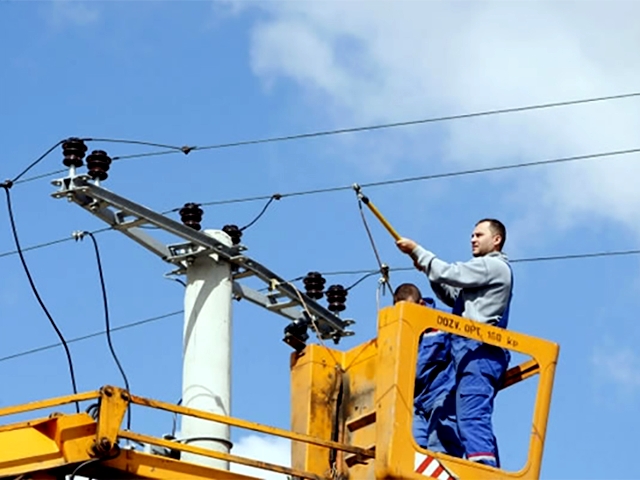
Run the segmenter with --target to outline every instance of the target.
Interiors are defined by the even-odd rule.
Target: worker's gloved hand
[[[406,238],[400,238],[400,239],[396,241],[396,244],[400,250],[404,253],[409,254],[417,247],[417,243],[414,241],[410,239]]]

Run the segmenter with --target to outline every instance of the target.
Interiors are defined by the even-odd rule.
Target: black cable
[[[635,250],[631,250],[587,253],[525,258],[510,260],[510,263],[532,263],[550,261],[582,259],[602,257],[636,255],[640,255],[640,249]],[[132,328],[164,319],[183,314],[184,310],[180,310],[130,323],[112,328],[111,332]],[[379,274],[379,269],[354,269],[356,270],[333,271],[320,273],[325,277],[347,275],[364,275],[364,278],[359,279],[357,283],[377,274]],[[0,363],[25,356],[56,348],[62,345],[61,343],[56,343],[20,352],[3,357],[0,357]],[[82,341],[107,333],[103,330],[86,335],[69,339],[67,344]],[[390,267],[389,271],[397,272],[404,271],[413,271],[416,267]],[[291,282],[301,280],[304,276],[291,280]],[[350,285],[349,289],[356,285]]]
[[[64,142],[64,140],[60,140],[55,144],[48,149],[48,150],[35,160],[11,181],[12,184],[17,182],[23,176],[50,154],[52,151]]]
[[[23,248],[22,251],[25,252],[38,249],[56,245],[62,243],[66,242],[71,240],[71,237],[66,237],[64,238],[55,240]],[[13,250],[0,253],[0,258],[11,256],[18,254],[18,250]]]
[[[84,231],[79,234],[77,238],[82,239],[84,235],[88,235],[91,238],[94,248],[99,276],[103,301],[104,315],[106,329],[105,330],[108,345],[113,358],[123,378],[126,390],[130,395],[130,385],[126,374],[116,353],[112,343],[111,332],[110,319],[106,287],[98,243],[94,235],[90,232]],[[127,410],[127,430],[131,430],[131,406],[129,403]]]
[[[213,201],[199,203],[198,205],[203,206],[209,206],[224,205],[238,203],[244,203],[258,201],[267,200],[271,199],[274,195],[257,195],[259,196],[245,197],[232,199]],[[291,196],[291,194],[281,194],[280,198]],[[182,207],[178,207],[171,210],[172,212],[178,210]],[[338,190],[330,190],[333,191],[344,190],[341,186]],[[322,191],[317,193],[323,193]]]
[[[380,273],[380,270],[375,270],[364,274],[364,275],[348,287],[347,286],[346,291],[349,291],[355,287],[368,278]],[[323,274],[324,276],[328,276],[327,274]]]
[[[88,138],[87,141],[99,142],[108,143],[115,143],[130,144],[148,146],[157,147],[172,150],[179,151],[187,154],[194,148],[186,146],[180,147],[177,146],[158,143],[136,140],[121,139],[103,138]]]
[[[120,455],[120,447],[116,444],[114,447],[114,451],[111,455],[89,459],[81,463],[74,469],[69,477],[69,480],[75,480],[76,476],[83,468],[91,464],[103,461],[107,461],[112,460],[116,458]]]
[[[99,458],[93,458],[85,461],[81,463],[74,469],[69,477],[69,480],[75,480],[76,476],[79,472],[81,470],[85,467],[93,463],[98,463],[96,462],[102,461],[102,458],[97,457]]]
[[[73,240],[73,236],[69,237],[66,237],[59,239],[23,248],[22,247],[22,252],[25,252],[38,249],[56,245],[62,243]],[[18,254],[18,250],[13,250],[0,253],[0,258],[6,257]],[[112,227],[106,227],[100,229],[94,230],[90,233],[96,234],[103,233],[112,230]]]
[[[183,314],[184,310],[180,310],[157,316],[152,317],[134,322],[129,323],[116,327],[111,328],[111,333],[139,326]],[[61,343],[55,343],[20,352],[6,356],[0,358],[0,362],[4,362],[10,360],[56,348],[62,345]],[[83,341],[92,338],[98,337],[106,333],[105,329],[100,331],[67,340],[67,344]]]
[[[180,147],[156,143],[131,140],[107,139],[87,139],[89,140],[157,146],[166,150],[113,157],[112,160],[119,160],[157,156],[181,152],[187,154],[193,151],[198,151],[229,148],[252,145],[287,141],[342,134],[377,130],[464,119],[553,108],[636,97],[640,96],[640,92],[629,93],[556,102],[536,104],[526,106],[487,110],[469,113],[427,118],[409,121],[397,122],[345,128],[266,138],[214,144],[200,147],[196,146],[186,146]],[[40,177],[52,175],[61,172],[57,171],[45,174]],[[25,181],[34,180],[36,177],[24,180]]]
[[[112,157],[112,161],[124,160],[127,159],[147,157],[157,156],[176,153],[181,150],[172,149],[164,151],[156,152],[150,152],[138,154],[129,155],[125,155]],[[17,181],[16,180],[15,184],[19,184],[26,183],[56,175],[67,173],[68,169],[60,169],[41,174]]]
[[[177,421],[178,413],[174,412],[172,417],[172,426],[171,435],[175,440],[176,436],[177,426]],[[182,404],[182,398],[180,398],[176,405],[179,406]]]
[[[477,117],[520,112],[566,106],[635,97],[640,96],[640,92],[632,92],[632,93],[557,102],[499,109],[488,110],[477,112],[436,117],[407,121],[371,125],[367,126],[352,127],[284,136],[242,141],[198,147],[194,147],[193,150],[204,150],[219,149],[243,146],[278,142],[334,135],[367,131],[386,129],[455,120],[466,119]]]
[[[180,284],[184,287],[186,287],[187,286],[185,282],[182,280],[178,278],[169,277],[165,277],[169,280],[174,281]]]
[[[382,262],[378,251],[372,234],[368,225],[364,211],[362,207],[362,201],[358,197],[358,206],[361,217],[368,237],[375,256],[379,267],[379,271],[382,276],[383,281],[388,285],[391,291],[393,291],[393,288],[389,280],[389,273],[390,269]]]
[[[640,254],[640,249],[635,250],[616,251],[602,252],[597,252],[581,254],[573,254],[549,256],[525,258],[510,260],[510,263],[528,263],[550,261],[581,259],[601,257],[623,256]]]
[[[66,354],[74,394],[78,394],[76,383],[75,374],[71,354],[65,339],[40,296],[32,277],[21,248],[15,223],[11,201],[10,188],[10,184],[5,183],[1,184],[6,194],[7,206],[11,228],[17,251],[22,265],[32,290],[43,311],[52,325],[62,344]],[[76,412],[80,413],[79,401],[75,401]]]
[[[536,161],[482,168],[440,173],[409,177],[405,177],[397,179],[365,183],[359,185],[362,187],[377,187],[404,183],[462,176],[475,174],[514,169],[587,160],[613,156],[627,155],[629,154],[640,153],[640,148],[632,149],[604,152]],[[353,190],[353,185],[332,187],[279,194],[281,198],[312,195],[324,193],[331,193],[340,191]],[[202,206],[211,206],[238,203],[244,203],[268,199],[271,196],[265,195],[224,200],[199,203]]]
[[[280,194],[275,194],[270,197],[270,198],[265,205],[258,215],[250,222],[246,225],[240,228],[241,229],[238,230],[243,231],[250,227],[258,221],[264,214],[268,208],[274,200],[278,200],[282,199]]]
[[[49,177],[53,175],[57,175],[62,174],[68,172],[68,169],[64,168],[66,169],[61,169],[41,174],[23,179],[14,182],[15,184],[16,185],[26,183],[45,178]]]
[[[608,157],[640,153],[640,148],[613,151],[567,157],[563,157],[545,160],[468,170],[457,171],[410,177],[406,177],[398,179],[360,184],[361,187],[377,187],[417,181],[421,181],[460,176],[504,170],[530,167],[576,161],[580,161]],[[223,200],[199,203],[200,206],[213,206],[273,199],[276,195],[280,199],[282,198],[352,190],[354,186],[350,185],[292,192],[282,194],[264,195]],[[43,244],[30,247],[25,250],[40,248],[70,240],[70,237]],[[16,254],[16,251],[0,252],[0,258]],[[174,213],[182,207],[178,207],[162,212],[163,214]],[[108,227],[93,232],[99,233],[112,229]]]
[[[153,152],[149,152],[137,154],[123,155],[113,157],[112,160],[115,161],[131,159],[143,158],[148,157],[162,156],[164,155],[178,153],[178,151],[173,149],[169,149],[171,150],[166,150]]]
[[[100,138],[81,138],[83,142],[91,141],[109,143],[118,143],[149,146],[168,149],[166,151],[158,152],[150,152],[129,156],[121,156],[112,158],[112,161],[135,157],[151,156],[164,155],[162,154],[181,152],[187,155],[193,148],[186,146],[180,147],[145,141],[120,139]],[[67,140],[60,140],[34,161],[18,175],[11,182],[17,184],[25,183],[55,175],[67,172],[67,169],[63,169],[52,171],[34,176],[25,179],[21,179],[25,174],[38,164],[56,148]]]

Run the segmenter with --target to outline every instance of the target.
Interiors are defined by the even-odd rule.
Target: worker
[[[414,413],[412,425],[413,436],[419,446],[434,452],[445,453],[462,458],[464,452],[457,433],[457,426],[455,422],[455,405],[448,396],[455,385],[455,372],[450,355],[450,341],[443,331],[428,327],[421,335],[419,339],[414,388]],[[400,301],[406,301],[435,308],[435,302],[430,297],[423,298],[419,288],[411,283],[404,283],[396,288],[393,298],[394,304]]]
[[[513,276],[507,257],[502,251],[506,238],[506,228],[498,219],[486,218],[477,222],[471,236],[472,259],[466,262],[446,263],[411,239],[401,238],[396,243],[402,252],[410,255],[418,269],[426,274],[436,295],[452,309],[452,313],[476,321],[504,328],[508,325],[509,309],[512,293]],[[473,461],[499,468],[500,464],[496,439],[493,432],[492,421],[494,399],[502,382],[511,356],[507,350],[457,335],[446,335],[450,340],[451,355],[455,371],[455,387],[451,394],[455,397],[455,415],[458,433],[467,459]]]

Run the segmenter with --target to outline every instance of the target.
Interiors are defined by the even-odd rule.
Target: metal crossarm
[[[289,300],[284,304],[275,304],[265,297],[246,287],[234,288],[234,293],[242,297],[247,292],[246,298],[254,303],[290,318],[304,317],[307,312],[312,316],[323,339],[333,339],[336,344],[341,337],[354,335],[348,328],[354,321],[340,318],[322,306],[269,269],[242,253],[242,248],[227,246],[207,234],[200,232],[94,184],[88,175],[78,175],[52,181],[60,189],[51,195],[56,198],[68,198],[144,247],[162,258],[166,262],[182,266],[191,256],[217,254],[219,258],[244,270],[236,276],[254,276],[266,283],[270,290],[274,290]],[[164,231],[175,235],[188,243],[177,246],[165,246],[139,227],[146,224],[152,225]],[[292,305],[302,309],[298,315],[293,316]]]

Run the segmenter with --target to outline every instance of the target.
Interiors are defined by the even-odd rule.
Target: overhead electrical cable
[[[533,104],[524,106],[485,110],[476,112],[424,118],[413,120],[334,129],[288,135],[245,140],[200,146],[176,146],[152,142],[147,142],[138,140],[89,138],[88,140],[103,142],[109,142],[155,146],[164,149],[159,151],[116,156],[112,160],[119,160],[150,157],[178,153],[188,154],[193,151],[202,151],[233,148],[252,145],[281,142],[336,135],[388,129],[434,123],[530,111],[617,100],[626,99],[640,96],[640,91],[620,94],[554,102]],[[64,172],[64,170],[58,170],[22,180],[23,183]]]
[[[22,248],[22,252],[25,252],[38,249],[45,248],[70,241],[74,239],[73,235],[66,237],[51,241]],[[11,251],[0,252],[0,258],[8,257],[19,253],[17,250],[11,250]],[[90,233],[97,234],[112,230],[111,226],[99,229],[94,230]]]
[[[417,176],[406,177],[383,181],[364,183],[360,186],[371,188],[420,181],[424,181],[447,178],[506,170],[589,160],[640,153],[640,148],[619,150],[566,157],[555,158],[544,160],[472,169],[447,172]],[[353,185],[332,187],[266,195],[253,196],[199,203],[200,206],[212,206],[260,201],[285,198],[352,190]],[[72,240],[71,236],[24,248],[24,251],[38,249]],[[0,252],[0,258],[11,256],[18,253],[14,250],[12,251]],[[95,234],[111,230],[111,226],[92,231]],[[180,208],[173,208],[162,212],[163,215],[176,212]],[[269,206],[270,202],[264,208]]]
[[[271,196],[271,197],[267,202],[263,208],[256,217],[247,224],[240,228],[241,229],[238,230],[243,231],[247,229],[256,223],[264,214],[267,210],[268,208],[274,200],[279,200],[281,199],[281,195],[277,194],[275,194]]]
[[[110,328],[111,333],[118,331],[140,326],[183,314],[183,310],[179,310],[161,315],[152,317]],[[0,362],[5,362],[14,359],[34,354],[53,349],[61,346],[61,343],[54,343],[19,352],[9,355],[0,358]],[[101,336],[106,334],[106,330],[101,330],[92,333],[67,340],[67,344],[78,342]]]
[[[9,182],[10,186],[14,184],[20,180],[23,176],[42,161],[54,150],[63,143],[63,139],[53,145],[29,165]]]
[[[131,392],[128,378],[116,353],[113,344],[111,336],[110,316],[109,311],[106,285],[104,277],[100,252],[98,243],[93,233],[85,231],[76,234],[76,239],[81,240],[85,236],[89,236],[92,241],[96,258],[98,272],[103,302],[105,325],[106,326],[105,330],[108,346],[112,356],[122,376],[126,390],[129,394]],[[131,430],[131,405],[128,405],[127,412],[127,429]]]
[[[12,233],[19,258],[33,293],[42,309],[56,333],[65,351],[74,395],[78,393],[73,363],[70,351],[67,343],[57,324],[50,313],[41,297],[33,279],[21,248],[11,202],[10,186],[5,183],[1,185],[6,194],[7,207],[10,223]],[[79,402],[75,400],[76,412],[80,412]]]
[[[358,198],[358,206],[362,221],[375,257],[379,267],[379,272],[381,276],[381,284],[384,288],[384,285],[388,285],[389,289],[393,292],[393,288],[390,282],[389,277],[389,272],[390,270],[388,266],[382,262],[381,258],[374,239],[369,227],[367,220],[362,207],[362,201]],[[351,286],[350,286],[348,290],[353,288],[360,282],[357,282]]]
[[[628,250],[561,255],[545,256],[516,259],[510,260],[510,263],[532,263],[554,261],[597,258],[598,257],[606,257],[636,255],[640,255],[640,249]],[[364,275],[353,284],[346,289],[351,289],[365,280],[375,275],[379,274],[379,269],[353,269],[355,270],[332,271],[320,273],[325,277],[334,276]],[[183,314],[184,310],[179,310],[141,320],[111,328],[112,332],[133,328]],[[55,343],[19,352],[9,355],[0,358],[0,363],[49,350],[56,348],[62,345],[61,343]],[[101,330],[96,332],[67,340],[66,344],[82,341],[100,336],[106,334],[106,330]],[[390,271],[398,272],[415,270],[415,267],[390,267]],[[301,280],[305,277],[302,276],[290,281],[292,282]]]
[[[361,183],[360,187],[377,187],[407,183],[420,181],[424,181],[485,173],[531,167],[574,162],[640,153],[640,148],[603,152],[542,160],[536,161],[479,168],[415,176],[365,183]],[[298,191],[279,194],[280,198],[294,197],[353,190],[352,185],[339,186]],[[211,206],[267,200],[271,195],[254,196],[198,203],[201,206]]]

